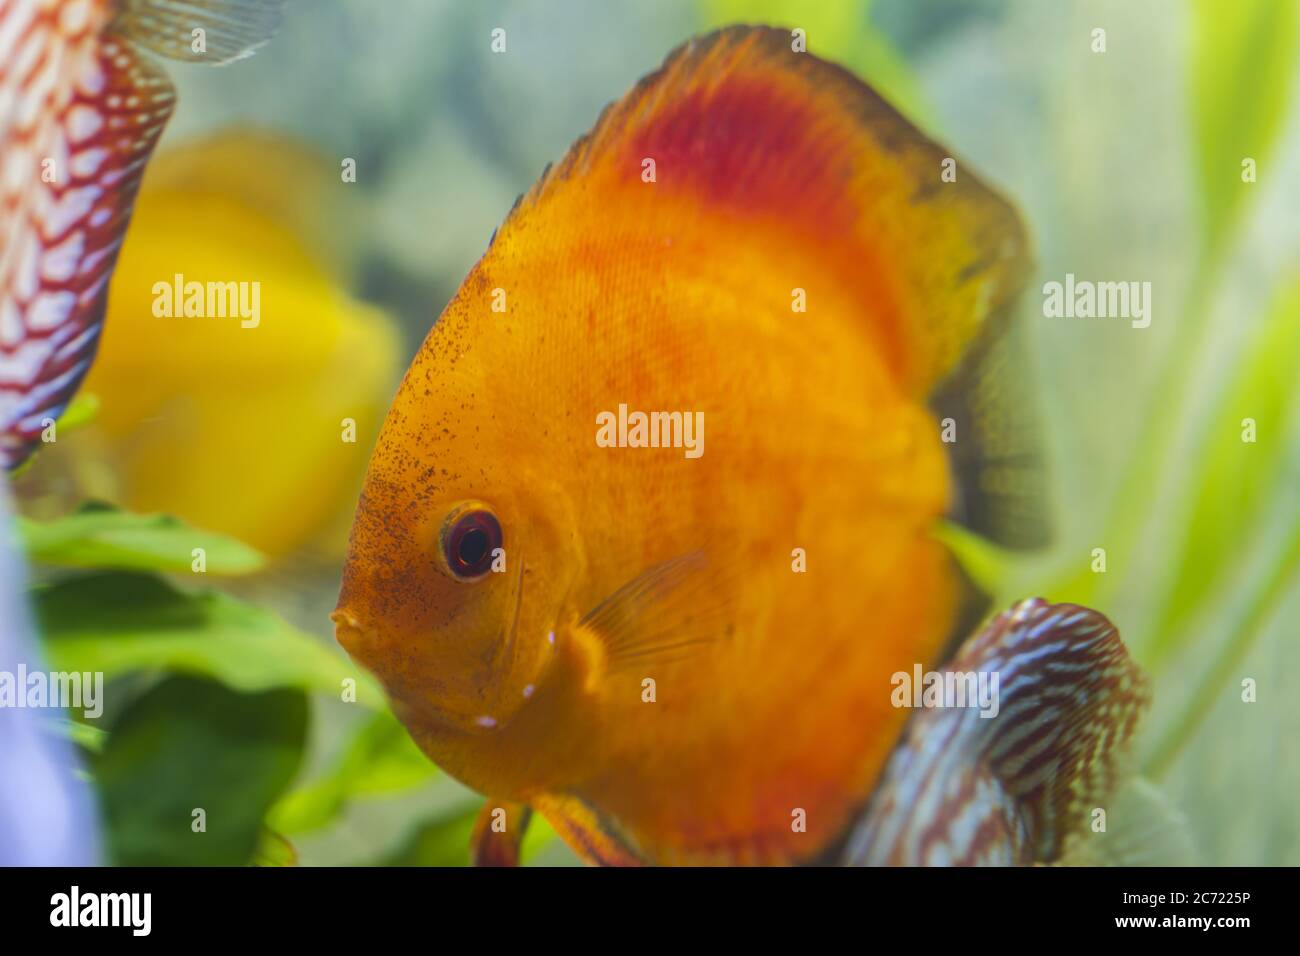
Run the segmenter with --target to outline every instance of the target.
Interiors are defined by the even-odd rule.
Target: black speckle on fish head
[[[555,654],[554,631],[573,565],[562,549],[572,546],[566,507],[551,494],[545,478],[546,454],[530,424],[522,427],[510,410],[520,405],[510,391],[515,377],[482,357],[472,323],[479,319],[465,303],[476,285],[469,280],[424,343],[401,385],[373,453],[354,521],[335,620],[338,639],[353,658],[373,672],[405,712],[466,733],[492,733],[504,727],[540,690]]]

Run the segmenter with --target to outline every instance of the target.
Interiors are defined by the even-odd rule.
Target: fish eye
[[[455,507],[444,521],[440,535],[440,567],[457,581],[476,581],[491,570],[495,550],[501,548],[503,537],[500,524],[490,509],[480,503],[472,502]]]

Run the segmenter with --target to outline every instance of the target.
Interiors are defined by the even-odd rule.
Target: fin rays
[[[577,625],[599,636],[608,654],[614,670],[653,659],[662,662],[679,660],[696,649],[720,639],[725,632],[725,623],[708,591],[709,578],[704,553],[696,551],[655,565],[628,581],[581,618]]]
[[[120,10],[110,27],[113,31],[164,57],[189,62],[222,65],[250,56],[270,39],[280,25],[283,0],[121,0]],[[194,50],[195,30],[203,30],[204,51]]]

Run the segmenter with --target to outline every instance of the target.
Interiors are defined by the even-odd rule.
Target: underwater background
[[[1155,700],[1136,754],[1157,827],[1132,835],[1138,862],[1300,865],[1300,639],[1300,130],[1297,4],[1288,0],[1177,0],[1061,2],[966,0],[607,2],[600,0],[319,0],[287,4],[282,30],[258,55],[220,70],[173,66],[180,104],[148,173],[112,288],[102,354],[51,446],[11,483],[18,552],[26,556],[35,630],[52,669],[105,672],[112,684],[103,718],[63,721],[56,734],[73,743],[99,815],[98,858],[113,863],[463,865],[479,798],[429,764],[334,642],[331,622],[344,540],[371,443],[408,359],[516,199],[621,94],[687,37],[729,22],[761,22],[806,29],[811,52],[851,68],[1020,207],[1030,229],[1038,269],[1020,304],[1049,456],[1056,541],[1047,552],[1012,557],[953,529],[954,547],[1000,607],[1029,594],[1091,604],[1111,618],[1154,682]],[[261,275],[280,320],[260,328],[181,322],[160,333],[144,290],[172,272]],[[1151,282],[1151,324],[1044,317],[1041,288],[1065,278]],[[524,843],[527,862],[577,862],[539,819]],[[171,823],[201,805],[211,822],[206,841]],[[490,52],[494,27],[508,30],[509,55]],[[190,564],[197,541],[207,557],[200,586]],[[356,183],[340,183],[340,163],[355,160]],[[355,420],[356,441],[338,440],[343,419]],[[1243,159],[1255,160],[1256,181],[1242,181]],[[1245,418],[1256,421],[1256,441],[1241,440]]]

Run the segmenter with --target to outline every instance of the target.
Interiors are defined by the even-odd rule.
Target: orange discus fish
[[[0,0],[0,465],[11,469],[22,463],[74,395],[94,358],[104,317],[108,287],[145,166],[171,114],[176,96],[168,77],[141,50],[191,62],[222,64],[246,55],[267,39],[278,24],[281,0]]]
[[[374,451],[358,508],[335,621],[340,643],[380,678],[413,738],[443,769],[490,797],[474,839],[481,861],[512,862],[530,809],[542,814],[588,862],[673,864],[966,861],[1035,859],[1044,822],[1016,801],[1038,790],[1018,777],[982,794],[970,817],[998,813],[1003,829],[916,841],[896,835],[893,796],[934,792],[931,778],[882,777],[891,754],[915,747],[893,694],[893,676],[939,665],[979,619],[980,601],[934,529],[947,514],[1007,545],[1033,545],[1045,536],[1029,419],[1000,319],[1029,271],[1026,242],[1017,214],[964,167],[945,181],[945,152],[848,72],[793,49],[788,32],[735,26],[686,44],[614,106],[519,202],[430,332],[401,385]],[[989,645],[974,637],[975,662],[1051,656],[1056,642],[1092,642],[1038,678],[1049,686],[1095,653],[1108,679],[1061,685],[1067,703],[1042,710],[1031,693],[977,728],[938,726],[963,774],[998,776],[1012,764],[985,761],[985,737],[1013,749],[1027,740],[1035,772],[1057,769],[1072,783],[1110,761],[1142,699],[1122,644],[1099,614],[1033,603]],[[1065,744],[1083,713],[1120,728],[1079,762]],[[905,825],[931,827],[956,808],[931,800]],[[1051,740],[1028,722],[1055,726]]]

